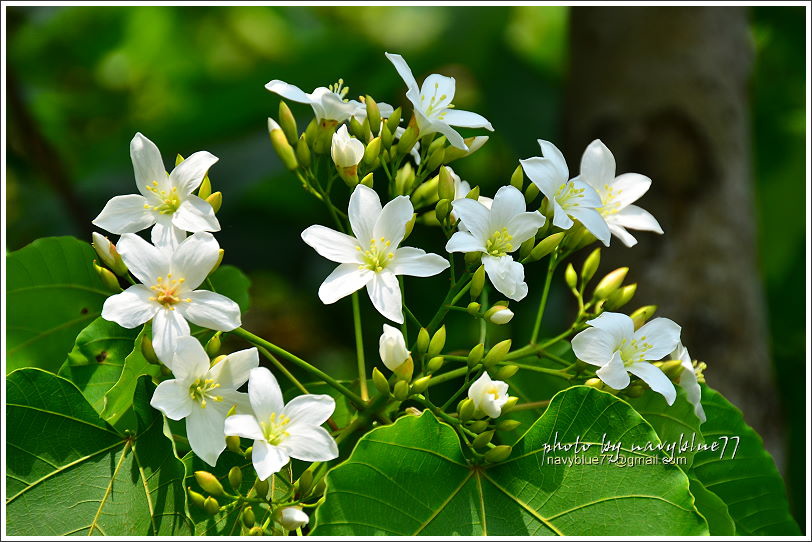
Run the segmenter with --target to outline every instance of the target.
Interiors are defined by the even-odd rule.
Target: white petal
[[[404,275],[422,277],[427,277],[437,275],[449,267],[449,262],[444,258],[436,254],[427,254],[424,250],[410,247],[404,247],[397,250],[394,258],[387,268],[396,275]]]
[[[338,457],[338,449],[334,440],[325,429],[318,427],[298,427],[295,431],[291,430],[291,435],[280,444],[290,457],[304,461],[313,462],[328,461]]]
[[[551,199],[553,207],[553,218],[552,222],[554,226],[561,228],[563,230],[567,230],[571,228],[574,223],[572,219],[567,215],[567,213],[555,199]]]
[[[466,231],[457,231],[452,236],[447,243],[445,249],[448,253],[455,252],[488,252],[483,242],[476,238],[470,233]],[[463,225],[462,221],[460,224]]]
[[[213,232],[220,231],[221,228],[211,204],[195,195],[189,195],[172,215],[172,222],[175,227],[188,232],[199,232],[204,231]]]
[[[558,173],[558,178],[562,179],[564,183],[569,177],[569,171],[564,157],[560,150],[552,143],[545,140],[539,139],[538,141],[544,158],[550,159]]]
[[[282,509],[279,515],[279,521],[285,530],[292,531],[307,525],[309,521],[308,515],[300,509],[295,507],[288,507],[283,509]]]
[[[207,172],[219,159],[207,151],[199,151],[194,153],[174,168],[170,175],[169,180],[172,187],[177,188],[178,193],[183,197],[190,195],[194,190],[198,188]]]
[[[242,325],[239,305],[232,300],[220,294],[204,290],[198,290],[184,294],[190,302],[183,301],[175,305],[178,310],[183,316],[196,325],[209,329],[221,331],[230,331]]]
[[[153,394],[150,405],[164,413],[167,417],[173,420],[180,420],[188,416],[195,405],[189,393],[189,387],[173,379],[164,381],[158,385]]]
[[[359,264],[355,263],[343,263],[338,266],[324,281],[320,286],[318,291],[318,295],[321,301],[325,304],[331,304],[348,295],[364,287],[372,280],[374,273],[367,269],[359,269]]]
[[[166,364],[172,371],[176,378],[180,382],[192,382],[197,379],[205,377],[209,369],[209,357],[200,343],[195,337],[189,336],[181,336],[176,339],[174,354],[170,363]]]
[[[605,312],[596,318],[588,321],[586,323],[596,328],[604,330],[612,336],[615,342],[616,349],[624,339],[630,342],[634,334],[634,324],[631,318],[625,314],[612,312]]]
[[[169,261],[166,254],[137,235],[129,233],[123,234],[116,245],[117,250],[131,273],[143,283],[150,285],[154,284],[156,277],[165,276],[169,271]]]
[[[448,124],[452,126],[474,128],[485,128],[493,132],[493,127],[489,121],[484,117],[476,113],[462,110],[453,109],[449,109],[444,112],[443,120]]]
[[[652,348],[645,352],[645,360],[659,360],[673,351],[680,343],[680,339],[681,327],[670,319],[664,318],[655,318],[644,325],[634,333],[634,338],[641,342],[645,342],[651,344]]]
[[[145,188],[148,186],[154,186],[153,181],[157,181],[159,189],[167,189],[168,177],[159,151],[156,145],[151,141],[140,133],[136,133],[130,144],[130,154],[133,165],[135,178],[138,190],[144,197],[150,197],[153,195]]]
[[[358,240],[365,244],[372,239],[374,226],[382,210],[380,199],[376,192],[372,189],[362,184],[358,184],[351,195],[348,210],[348,215],[352,230]]]
[[[185,289],[194,289],[203,282],[219,259],[219,245],[213,235],[207,232],[197,232],[181,242],[171,256],[170,271],[176,279],[184,279],[183,285]]]
[[[438,132],[446,136],[448,141],[452,146],[465,151],[469,151],[469,149],[465,143],[463,137],[447,123],[438,120],[436,121],[430,122],[426,129],[421,128],[421,133],[422,135]],[[420,113],[417,109],[415,112]]]
[[[257,477],[261,480],[265,480],[282,469],[289,461],[289,457],[286,451],[279,447],[270,445],[263,440],[255,440],[252,452],[252,459],[253,465],[257,473]]]
[[[335,401],[330,395],[299,395],[286,404],[282,412],[291,419],[288,430],[292,433],[300,426],[320,426],[332,415],[335,409]]]
[[[220,410],[227,414],[229,413],[231,408],[235,406],[235,414],[248,414],[253,415],[253,410],[247,393],[239,392],[235,390],[223,388],[218,388],[218,394],[223,398],[222,402],[216,403],[213,406],[220,408]]]
[[[528,287],[524,280],[524,266],[518,262],[514,261],[512,257],[508,255],[500,257],[496,257],[485,255],[482,258],[486,273],[491,282],[497,290],[509,298],[518,301],[524,298],[528,292]]]
[[[515,251],[519,248],[522,243],[535,236],[539,229],[545,224],[546,218],[537,210],[532,212],[523,212],[516,215],[510,220],[507,226],[509,232],[513,238],[512,242]]]
[[[593,327],[584,330],[577,334],[571,341],[573,351],[576,357],[583,362],[598,366],[603,366],[609,363],[617,350],[618,343],[612,335],[603,329]]]
[[[397,54],[391,54],[387,52],[385,55],[392,63],[395,67],[398,73],[406,84],[408,89],[413,92],[419,93],[419,88],[410,68],[401,55]]]
[[[263,421],[267,420],[272,414],[281,414],[284,406],[282,392],[277,380],[271,372],[267,368],[261,367],[250,370],[248,389],[249,399],[257,419]]]
[[[411,220],[414,210],[410,200],[408,196],[398,196],[386,204],[383,208],[373,228],[373,237],[379,241],[383,239],[391,242],[391,247],[394,248],[403,240],[406,224]]]
[[[359,103],[353,100],[345,102],[337,95],[325,87],[321,87],[314,90],[311,96],[313,100],[312,106],[316,115],[319,120],[325,119],[343,122],[353,116],[358,109]]]
[[[625,389],[630,384],[630,378],[627,371],[622,362],[620,353],[616,352],[609,362],[596,371],[596,375],[605,383],[615,390]]]
[[[172,221],[173,215],[163,215],[159,214],[156,218],[156,222],[151,231],[151,239],[154,246],[161,248],[168,248],[170,255],[186,237],[186,232],[173,225]]]
[[[655,217],[645,210],[635,205],[629,205],[613,216],[613,221],[618,224],[625,227],[637,230],[646,231],[652,231],[661,234],[664,232]]]
[[[239,436],[250,439],[261,440],[264,438],[262,431],[256,419],[253,415],[243,414],[239,414],[226,417],[224,428],[224,434],[230,436]]]
[[[605,245],[609,247],[609,242],[611,235],[609,228],[604,219],[597,210],[591,208],[577,207],[573,207],[566,210],[569,216],[580,221],[584,226],[588,230]]]
[[[243,385],[248,379],[251,370],[258,367],[259,363],[258,353],[256,348],[250,348],[228,354],[227,357],[216,364],[208,371],[209,377],[213,379],[217,382],[224,388],[229,388],[236,389]]]
[[[612,199],[621,207],[625,207],[634,202],[647,192],[652,182],[650,178],[644,175],[633,173],[627,173],[619,176],[612,182],[611,187],[616,196]]]
[[[589,144],[581,157],[580,176],[582,180],[597,190],[602,191],[605,185],[609,185],[614,181],[615,175],[616,165],[614,157],[610,150],[598,138]]]
[[[385,317],[399,324],[403,324],[402,301],[401,293],[398,280],[394,273],[388,270],[372,274],[373,278],[366,285],[369,296],[375,308]]]
[[[153,349],[160,360],[167,365],[171,365],[176,346],[176,341],[178,337],[187,336],[191,333],[187,322],[177,311],[164,308],[160,308],[156,313],[152,320],[153,340]]]
[[[571,201],[577,202],[575,206],[579,207],[600,208],[602,205],[602,200],[600,194],[591,186],[583,181],[579,176],[569,181],[572,189],[581,191],[580,197]]]
[[[420,95],[424,106],[428,106],[429,103],[433,103],[433,108],[436,114],[445,109],[452,103],[455,94],[456,84],[454,77],[445,76],[440,74],[431,74],[424,79],[421,86]],[[449,125],[454,123],[447,122]]]
[[[637,244],[636,238],[629,233],[624,227],[612,222],[612,217],[611,216],[607,218],[607,224],[611,233],[616,237],[627,247],[631,247]]]
[[[281,96],[286,99],[299,103],[312,104],[312,99],[307,94],[298,87],[284,82],[280,80],[273,80],[265,85],[266,89]]]
[[[472,199],[462,198],[452,202],[453,213],[458,217],[472,235],[483,243],[489,238],[492,232],[490,230],[490,210],[482,204]]]
[[[410,353],[406,346],[404,337],[400,329],[394,327],[384,323],[383,326],[383,331],[379,339],[379,356],[386,367],[391,371],[395,371],[403,365],[410,357]]]
[[[707,419],[701,401],[701,388],[697,380],[691,361],[689,359],[687,362],[683,361],[683,371],[680,376],[679,384],[685,390],[687,399],[694,407],[695,414],[703,424]]]
[[[544,196],[552,201],[560,186],[568,181],[567,177],[562,177],[559,169],[555,162],[547,158],[533,157],[532,158],[520,160],[520,164],[530,180],[537,186]]]
[[[491,206],[489,220],[489,225],[488,230],[491,232],[500,230],[508,225],[514,217],[526,211],[526,205],[524,196],[521,191],[511,185],[500,187],[496,193]]]
[[[186,429],[190,446],[193,452],[211,466],[215,466],[220,455],[226,447],[224,428],[225,415],[217,408],[195,408],[186,419]]]
[[[101,212],[92,222],[96,226],[115,234],[132,233],[140,231],[152,225],[155,221],[155,215],[150,209],[146,208],[147,200],[142,195],[133,194],[129,195],[116,196],[109,200]]]
[[[348,235],[320,225],[315,225],[309,227],[301,233],[301,237],[307,244],[316,250],[318,254],[332,261],[339,263],[360,263],[359,252],[358,248],[359,244],[356,239]]]
[[[123,292],[112,296],[105,300],[102,310],[102,317],[106,320],[116,323],[127,329],[132,329],[152,319],[159,309],[159,305],[149,300],[152,295],[152,290],[139,284],[131,286]]]
[[[665,398],[668,405],[672,405],[676,398],[676,390],[673,384],[667,376],[658,367],[646,362],[639,362],[629,366],[627,370],[642,380],[655,392],[660,393]]]

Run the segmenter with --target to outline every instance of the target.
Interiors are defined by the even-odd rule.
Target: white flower
[[[501,187],[497,192],[490,209],[480,202],[465,198],[455,200],[452,204],[454,212],[459,217],[465,229],[455,232],[445,247],[448,252],[481,252],[486,274],[497,290],[511,299],[518,301],[527,296],[528,288],[524,280],[524,268],[521,263],[514,261],[510,254],[519,248],[522,243],[535,235],[546,219],[538,211],[526,212],[525,196],[516,188],[509,185]]]
[[[211,367],[208,355],[195,337],[181,337],[177,339],[176,348],[171,366],[175,378],[161,382],[155,390],[150,404],[173,420],[185,419],[187,436],[193,452],[211,466],[215,466],[219,456],[226,446],[224,430],[225,419],[230,409],[236,405],[239,412],[251,412],[247,395],[236,390],[248,380],[250,371],[259,365],[257,349],[252,348],[232,353]]]
[[[489,314],[488,317],[489,321],[493,323],[498,325],[502,325],[507,323],[511,321],[515,314],[508,308],[501,305],[497,310]]]
[[[338,83],[325,87],[318,87],[311,93],[306,93],[299,88],[279,80],[273,80],[265,85],[266,89],[287,99],[296,102],[311,105],[318,121],[326,120],[343,122],[354,116],[361,122],[366,118],[366,104],[353,100],[347,100],[345,97],[349,89],[343,85],[343,80],[339,79]],[[384,103],[377,103],[382,118],[387,118],[393,111],[392,106]]]
[[[455,79],[437,74],[429,75],[419,87],[408,65],[401,55],[386,53],[386,57],[391,61],[408,88],[406,96],[413,105],[415,115],[420,136],[438,132],[445,135],[451,145],[460,149],[469,150],[462,137],[452,126],[474,128],[485,128],[493,132],[492,124],[480,115],[472,112],[454,109],[451,103],[455,94]]]
[[[277,511],[278,521],[286,531],[293,531],[306,525],[309,521],[309,516],[298,507],[287,507]]]
[[[676,390],[669,378],[657,367],[648,361],[659,360],[673,351],[679,345],[681,328],[675,322],[665,318],[656,318],[635,331],[632,319],[625,314],[605,312],[598,317],[585,323],[594,326],[581,332],[572,339],[572,348],[577,358],[583,362],[602,367],[596,371],[596,376],[613,389],[619,390],[628,386],[630,379],[628,373],[633,374],[648,384],[652,390],[663,395],[670,406],[676,398]]]
[[[615,177],[616,163],[611,151],[599,140],[594,140],[587,148],[582,157],[579,179],[588,184],[599,194],[603,205],[597,209],[606,222],[610,231],[628,247],[634,246],[637,241],[625,228],[663,233],[658,221],[648,212],[632,203],[640,198],[650,187],[652,180],[642,174],[628,173]]]
[[[175,246],[186,236],[184,232],[219,231],[220,227],[211,204],[191,193],[198,188],[210,167],[219,159],[206,151],[195,152],[167,174],[159,151],[155,144],[138,132],[131,141],[130,150],[137,187],[140,194],[117,196],[108,201],[101,213],[92,221],[95,225],[115,234],[134,233],[154,225],[151,234],[153,244]]]
[[[331,146],[331,155],[334,162],[339,168],[352,168],[358,165],[363,158],[365,149],[364,144],[357,139],[349,135],[346,125],[343,125],[333,134]]]
[[[451,167],[445,166],[450,175],[454,183],[455,193],[455,200],[464,198],[471,192],[471,187],[469,182],[461,179]],[[483,196],[479,196],[477,200],[487,208],[490,209],[494,199]],[[452,212],[452,217],[454,216]]]
[[[225,435],[236,435],[254,440],[252,454],[252,462],[260,480],[264,480],[282,469],[291,458],[312,462],[330,461],[338,456],[338,448],[330,434],[321,426],[332,414],[335,408],[335,400],[327,395],[301,395],[284,404],[281,390],[276,379],[268,369],[261,367],[250,370],[248,393],[253,415],[239,414],[228,417],[225,423]]]
[[[507,393],[508,387],[507,383],[500,381],[491,379],[487,372],[483,372],[479,379],[474,382],[470,387],[468,391],[468,396],[471,400],[476,408],[491,418],[498,418],[501,414],[502,407],[508,401],[509,397]]]
[[[597,209],[602,205],[600,197],[592,187],[577,178],[569,180],[569,171],[563,155],[555,145],[545,140],[538,140],[543,156],[520,160],[521,165],[530,179],[548,199],[554,210],[552,224],[564,230],[573,226],[573,219],[579,220],[595,237],[608,246],[611,235],[609,228]]]
[[[698,381],[696,371],[690,356],[686,348],[680,343],[671,355],[669,359],[680,360],[683,370],[680,376],[679,385],[685,390],[687,399],[694,407],[694,412],[702,424],[707,420],[701,401],[701,388]]]
[[[402,301],[397,274],[424,277],[436,275],[449,267],[449,261],[436,254],[428,254],[421,249],[409,247],[397,248],[405,234],[405,228],[414,211],[410,199],[406,196],[398,196],[382,208],[379,196],[374,190],[363,185],[357,185],[350,199],[348,213],[350,224],[355,237],[318,225],[307,228],[301,235],[303,240],[325,258],[340,264],[325,280],[319,289],[319,297],[324,304],[331,304],[365,286],[373,305],[383,316],[397,323],[403,323]]]
[[[379,340],[379,352],[381,359],[386,367],[395,373],[410,357],[411,355],[406,346],[404,337],[400,330],[387,324],[383,324],[383,332]]]
[[[231,331],[241,325],[240,310],[238,304],[224,296],[207,290],[195,290],[206,278],[219,259],[219,245],[210,233],[198,232],[184,240],[174,250],[156,247],[134,234],[123,234],[116,247],[124,262],[135,277],[143,283],[131,286],[123,292],[107,299],[103,306],[102,317],[130,329],[152,320],[152,343],[157,356],[171,369],[176,339],[190,334],[188,321],[205,328],[222,331]]]

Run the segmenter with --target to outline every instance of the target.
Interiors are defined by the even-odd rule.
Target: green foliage
[[[249,290],[251,283],[249,278],[239,269],[232,265],[222,265],[208,278],[211,283],[212,290],[228,297],[236,302],[239,306],[242,313],[246,312],[250,305],[250,299]],[[209,283],[205,282],[199,289],[207,289]]]
[[[374,430],[361,438],[348,461],[328,473],[326,499],[318,509],[313,535],[373,535],[378,534],[421,535],[539,535],[543,534],[604,535],[707,534],[707,525],[695,510],[686,475],[677,467],[660,463],[625,468],[612,463],[585,465],[549,464],[548,457],[573,457],[572,453],[544,452],[544,444],[574,443],[576,438],[595,444],[581,454],[583,458],[599,458],[602,437],[628,445],[658,440],[653,430],[633,409],[613,396],[587,387],[575,387],[557,394],[548,409],[514,447],[510,459],[495,465],[471,465],[464,455],[454,430],[428,413],[400,418],[394,425]],[[622,450],[619,457],[656,457]]]
[[[713,536],[731,536],[735,535],[735,525],[730,515],[726,504],[714,493],[705,488],[703,484],[693,476],[689,476],[690,484],[690,490],[695,500],[695,505],[697,509],[705,518],[708,523],[709,534]]]
[[[7,256],[7,281],[6,302],[8,307],[7,340],[7,372],[23,367],[37,367],[56,372],[70,350],[78,333],[100,315],[103,302],[111,293],[94,271],[92,264],[95,254],[89,244],[70,237],[51,237],[38,240]]]
[[[20,369],[7,377],[7,438],[7,490],[8,534],[51,536],[74,534],[81,535],[189,535],[193,530],[186,513],[186,501],[183,487],[184,465],[176,458],[171,441],[164,436],[162,416],[148,405],[154,387],[147,377],[139,379],[135,395],[135,410],[138,421],[137,432],[120,433],[103,420],[72,383],[60,377],[38,369]]]

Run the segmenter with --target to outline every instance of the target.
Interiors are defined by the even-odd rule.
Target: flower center
[[[485,393],[491,395],[493,400],[497,400],[499,397],[499,393],[498,389],[494,386],[491,386]]]
[[[394,254],[390,248],[392,243],[383,237],[379,239],[372,239],[368,249],[364,251],[359,245],[355,249],[361,252],[361,258],[362,262],[359,266],[359,270],[370,270],[374,272],[379,272],[383,270],[394,257]]]
[[[146,189],[155,195],[162,202],[157,205],[144,204],[144,208],[153,210],[166,215],[172,214],[177,210],[181,203],[176,187],[172,187],[169,191],[159,189],[158,181],[153,181],[151,185],[147,185]]]
[[[199,378],[190,386],[189,391],[191,398],[195,401],[199,403],[202,408],[206,408],[207,399],[210,399],[219,402],[223,400],[222,396],[212,394],[212,391],[220,386],[220,384],[211,379],[201,379]]]
[[[162,276],[157,277],[155,285],[149,288],[156,294],[148,299],[154,301],[173,311],[174,305],[182,301],[187,302],[191,302],[191,298],[182,299],[180,296],[181,285],[185,282],[185,278],[173,279],[170,272],[165,280]]]
[[[420,100],[424,115],[427,117],[433,117],[441,121],[445,116],[446,110],[454,108],[454,104],[440,105],[449,97],[445,94],[438,96],[439,88],[439,84],[435,82],[434,91],[430,96],[428,104],[425,103],[428,96],[426,92],[421,91]]]
[[[344,86],[344,81],[340,78],[337,82],[328,86],[328,89],[335,94],[344,101],[348,101],[345,98],[349,90],[349,87]]]
[[[565,209],[579,206],[579,199],[583,198],[585,190],[584,188],[576,188],[573,183],[567,182],[560,185],[554,197],[561,207]]]
[[[259,424],[266,441],[272,445],[277,445],[284,441],[284,440],[291,435],[285,429],[290,422],[291,421],[289,417],[283,414],[272,413],[268,419],[268,421],[263,422],[259,422]]]
[[[630,341],[623,339],[620,344],[619,349],[624,366],[629,366],[635,363],[644,361],[644,354],[654,346],[649,343],[645,342],[646,337],[644,336],[637,339],[633,339]]]
[[[494,232],[486,242],[487,253],[496,257],[501,257],[514,250],[514,247],[511,242],[513,238],[505,227],[500,230]]]
[[[617,198],[621,195],[621,191],[615,189],[608,184],[605,184],[600,194],[603,206],[597,209],[600,214],[605,217],[613,215],[617,213],[621,210],[621,205]]]

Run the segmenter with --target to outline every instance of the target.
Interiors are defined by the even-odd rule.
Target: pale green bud
[[[306,133],[303,133],[300,138],[296,144],[296,157],[299,164],[303,167],[309,167],[312,158],[309,145],[308,145]]]
[[[291,146],[296,144],[298,140],[298,127],[295,118],[287,105],[284,101],[280,101],[279,110],[279,124],[288,141]]]
[[[511,410],[517,403],[520,397],[516,396],[510,396],[502,407],[501,411],[502,415]]]
[[[481,305],[480,303],[473,301],[468,304],[466,311],[467,310],[468,314],[472,315],[473,316],[479,316]]]
[[[510,350],[512,343],[512,339],[507,339],[498,343],[491,348],[485,356],[482,363],[487,367],[492,366],[499,362],[507,355]]]
[[[217,497],[224,495],[224,489],[219,481],[212,473],[205,471],[196,471],[194,474],[197,481],[201,488],[208,492],[210,494]]]
[[[600,390],[604,388],[604,385],[602,381],[598,378],[589,378],[584,384],[585,386],[592,387],[596,389]]]
[[[662,363],[660,368],[673,382],[678,382],[681,375],[684,369],[681,360],[670,360]]]
[[[406,223],[405,230],[403,240],[405,240],[409,237],[413,230],[417,218],[417,214],[413,213],[411,219]],[[367,176],[371,178],[371,173]]]
[[[428,386],[431,379],[430,375],[419,378],[413,382],[411,389],[413,393],[421,393],[426,390]]]
[[[519,426],[521,425],[521,422],[517,420],[503,420],[498,422],[496,426],[496,431],[502,431],[507,432],[515,430]]]
[[[634,283],[624,286],[616,291],[610,296],[608,298],[605,305],[608,310],[615,310],[620,308],[627,304],[634,296],[638,284]]]
[[[600,263],[601,252],[601,248],[595,248],[585,260],[581,272],[581,278],[584,284],[588,283],[595,273]]]
[[[141,347],[141,352],[145,359],[150,363],[158,365],[162,365],[154,350],[151,339],[150,335],[146,334],[142,335],[140,349]]]
[[[355,117],[351,117],[349,120],[348,127],[349,133],[357,139],[363,141],[366,131],[364,127],[360,121]]]
[[[523,169],[520,163],[516,168],[513,173],[510,180],[510,184],[516,188],[521,191],[523,189],[524,181]]]
[[[530,237],[523,242],[520,246],[519,251],[519,260],[523,260],[529,256],[531,252],[535,245],[535,237]]]
[[[373,172],[369,172],[359,183],[370,188],[373,188],[374,186]]]
[[[466,398],[459,402],[459,418],[461,421],[465,421],[469,420],[474,417],[475,412],[476,408],[474,404],[471,400]]]
[[[394,387],[393,394],[396,400],[400,401],[404,401],[408,398],[409,394],[409,386],[407,382],[403,380],[398,380]]]
[[[251,506],[248,506],[243,510],[241,518],[243,523],[246,528],[250,528],[254,526],[255,522],[255,515],[253,510]]]
[[[428,158],[426,162],[426,172],[431,172],[435,170],[442,165],[445,159],[445,150],[441,148],[429,153]]]
[[[240,468],[235,466],[229,470],[228,474],[228,478],[230,486],[236,491],[238,491],[242,482],[243,478],[242,472]]]
[[[475,433],[481,433],[487,429],[489,425],[487,421],[483,420],[478,420],[473,422],[469,426],[470,430]]]
[[[317,140],[318,134],[319,124],[315,118],[310,121],[304,133],[305,138],[309,145],[311,145]]]
[[[507,445],[499,445],[490,450],[484,454],[485,460],[490,463],[497,463],[505,460],[509,457],[512,452],[512,447]]]
[[[395,189],[397,194],[402,195],[407,195],[410,193],[416,177],[411,162],[407,162],[397,171],[395,178]]]
[[[262,480],[257,479],[254,484],[254,489],[257,495],[264,499],[267,496],[270,486],[268,479]]]
[[[441,369],[444,363],[444,356],[435,356],[430,359],[427,365],[427,371],[430,373],[436,372],[437,370]]]
[[[181,164],[184,160],[184,157],[182,155],[178,154],[176,156],[175,163],[175,167],[176,167]]]
[[[387,379],[379,369],[376,366],[372,371],[372,376],[373,382],[377,390],[383,395],[388,396],[390,393],[390,389],[389,384]]]
[[[269,133],[272,145],[286,168],[290,170],[294,170],[298,168],[298,164],[293,147],[292,147],[280,126],[273,119],[269,118],[268,123]]]
[[[378,105],[374,99],[370,96],[366,94],[364,101],[366,108],[368,123],[370,127],[371,131],[374,136],[377,136],[381,125],[381,117]]]
[[[427,352],[428,356],[431,357],[435,356],[441,353],[445,345],[446,339],[446,329],[444,325],[435,332],[431,339]]]
[[[438,196],[442,199],[446,199],[452,202],[455,198],[455,190],[454,181],[447,167],[442,167],[439,172]]]
[[[189,498],[190,503],[194,506],[202,509],[204,508],[205,498],[203,495],[195,491],[190,488],[187,488],[187,491]]]
[[[473,441],[471,445],[475,448],[482,448],[486,446],[490,443],[493,436],[495,432],[492,430],[480,433]]]
[[[482,252],[470,252],[464,254],[464,259],[467,267],[472,267],[477,266],[477,267],[481,265],[481,260]]]
[[[219,511],[220,506],[217,500],[210,496],[205,498],[204,503],[204,509],[207,514],[212,515],[216,515]]]
[[[388,128],[391,133],[394,133],[399,125],[402,117],[402,108],[398,106],[393,112],[388,119],[385,126]]]
[[[525,198],[526,203],[529,205],[540,193],[538,186],[534,183],[530,183],[527,187],[524,192]]]
[[[414,207],[417,208],[430,205],[438,200],[438,193],[439,175],[437,175],[422,183],[416,188],[411,197]]]
[[[209,273],[209,275],[210,275],[216,271],[222,263],[224,255],[224,249],[219,249],[218,254],[218,259],[213,267]]]
[[[128,273],[128,269],[121,258],[114,245],[108,238],[98,233],[94,232],[92,235],[92,246],[103,263],[119,276],[124,276]]]
[[[223,198],[221,191],[217,191],[209,195],[209,196],[204,200],[210,204],[214,212],[217,213],[220,209],[222,204]]]
[[[226,445],[227,449],[235,453],[242,455],[243,451],[242,452],[240,437],[235,435],[230,436],[226,436]]]
[[[572,289],[576,289],[577,283],[577,275],[574,268],[570,262],[566,267],[564,277],[565,275],[565,281],[568,286]]]
[[[365,149],[364,154],[363,160],[365,164],[370,165],[377,159],[378,159],[381,152],[382,146],[382,141],[380,135],[371,140],[367,145]]]
[[[389,128],[387,123],[382,128],[380,137],[381,137],[382,144],[385,149],[389,149],[392,145],[394,138],[393,132]]]
[[[212,187],[211,182],[207,173],[198,189],[198,196],[202,199],[206,199],[212,192]]]
[[[469,367],[473,367],[477,365],[483,359],[484,351],[485,347],[483,343],[479,343],[472,348],[469,353],[467,357],[467,363]]]
[[[473,137],[465,138],[464,141],[469,150],[460,149],[456,147],[450,147],[446,149],[446,156],[445,161],[448,163],[463,157],[469,156],[478,150],[488,141],[489,137],[487,136],[475,136]]]
[[[631,398],[636,398],[642,396],[645,392],[645,387],[634,383],[627,387],[624,391],[627,396]]]
[[[470,190],[466,197],[468,199],[478,200],[480,196],[480,188],[479,186],[475,186],[474,188]]]
[[[418,333],[416,345],[416,349],[417,353],[425,353],[428,349],[430,341],[430,336],[428,330],[422,327]]]
[[[217,331],[205,345],[205,351],[209,357],[214,357],[218,355],[222,345],[220,337],[221,332]]]
[[[397,150],[398,154],[404,155],[409,153],[417,142],[418,134],[416,126],[409,126],[400,137],[397,146]]]
[[[515,365],[507,365],[502,367],[496,372],[495,377],[496,380],[501,380],[503,381],[508,379],[515,375],[518,371],[519,367]]]
[[[99,266],[94,259],[93,264],[94,270],[108,289],[113,292],[118,292],[123,291],[115,274],[108,269],[100,266]]]
[[[532,250],[529,257],[529,261],[537,261],[549,254],[560,244],[567,232],[558,232],[549,236],[548,236],[541,240]]]
[[[264,534],[264,530],[261,526],[255,525],[249,530],[248,535],[251,536],[263,536]]]
[[[302,474],[299,479],[298,484],[298,492],[301,497],[307,496],[312,488],[313,476],[313,471],[308,467]]]
[[[594,291],[594,296],[598,299],[606,299],[620,288],[628,272],[629,268],[627,267],[621,267],[609,273],[600,280]]]
[[[428,148],[428,153],[430,154],[435,152],[441,149],[446,145],[447,140],[446,136],[440,136],[431,142]]]
[[[633,322],[636,330],[641,327],[653,316],[656,311],[657,307],[656,305],[649,305],[641,307],[629,315]]]

